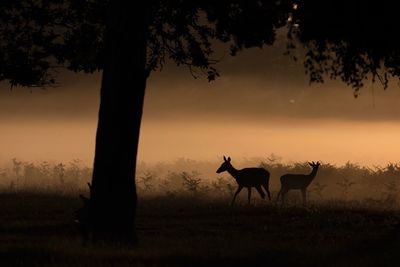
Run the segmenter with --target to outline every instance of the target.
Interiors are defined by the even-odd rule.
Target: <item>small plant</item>
[[[212,189],[218,194],[220,195],[227,196],[231,197],[233,194],[235,189],[231,183],[226,179],[222,177],[218,177],[217,180],[212,182],[211,185]]]
[[[190,174],[186,172],[182,172],[181,175],[182,180],[183,178],[183,183],[182,183],[185,189],[189,191],[190,193],[195,194],[199,191],[201,180],[201,178],[197,178],[198,174],[199,173],[193,172]]]
[[[165,193],[165,195],[171,198],[174,198],[176,195],[176,191],[172,190],[171,185],[171,183],[169,179],[162,179],[159,183],[158,185],[161,192]]]
[[[44,161],[40,163],[39,170],[42,176],[42,178],[50,178],[51,175],[49,174],[51,173],[50,170],[50,166],[49,162],[45,161]]]
[[[40,177],[39,172],[39,171],[35,166],[33,163],[25,163],[24,166],[24,182],[23,180],[24,186],[27,186],[29,181],[29,183],[33,183],[35,180],[35,179]]]
[[[11,181],[9,184],[9,189],[8,187],[9,192],[15,192],[16,190],[16,185],[14,181]]]
[[[235,189],[233,185],[234,184],[232,184],[228,182],[226,185],[227,191],[228,191],[230,196],[234,196],[233,195],[235,191]]]
[[[384,183],[385,193],[385,198],[384,200],[387,204],[392,205],[396,203],[398,190],[396,181],[393,181],[393,180],[386,183]]]
[[[56,178],[57,177],[59,180],[61,185],[64,185],[65,181],[64,179],[65,173],[65,165],[63,163],[59,163],[53,167],[53,172]]]
[[[225,187],[226,183],[225,179],[222,177],[218,177],[216,181],[212,181],[211,185],[214,190],[219,192],[224,193],[224,192],[226,189]]]
[[[269,163],[273,165],[273,164],[277,164],[277,163],[281,162],[282,159],[283,158],[273,153],[272,152],[268,158],[267,156],[267,161],[268,159]]]
[[[392,163],[388,163],[386,167],[384,168],[384,172],[389,175],[396,176],[398,176],[400,173],[400,168],[398,164]]]
[[[357,183],[353,182],[352,182],[347,178],[343,178],[340,182],[336,183],[340,188],[341,188],[344,199],[347,200],[348,194],[352,186],[353,186]]]
[[[168,186],[170,190],[178,190],[182,189],[183,185],[182,184],[182,179],[180,174],[173,171],[168,171],[168,172],[165,179],[168,181]]]
[[[75,159],[70,162],[69,163],[70,167],[68,169],[69,177],[75,179],[73,180],[79,181],[79,179],[81,176],[81,161],[79,159]]]
[[[17,179],[19,178],[21,173],[22,167],[22,162],[17,160],[18,159],[14,158],[12,159],[13,165],[13,170]]]
[[[0,169],[0,178],[2,179],[6,179],[7,176],[6,171],[5,169]]]
[[[315,182],[312,186],[310,191],[313,193],[315,193],[320,199],[323,198],[323,191],[327,186],[328,185],[321,184],[317,182]]]
[[[151,172],[147,171],[148,172],[144,172],[142,176],[139,177],[139,180],[141,184],[143,187],[144,191],[149,192],[152,190],[153,186],[153,184],[152,184],[155,179],[155,175]]]

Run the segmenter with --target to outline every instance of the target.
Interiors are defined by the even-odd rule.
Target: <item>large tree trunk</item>
[[[106,33],[105,60],[101,88],[101,95],[92,183],[89,205],[88,220],[88,226],[94,238],[98,239],[132,243],[136,242],[135,225],[135,218],[137,198],[134,176],[135,177],[136,164],[139,135],[147,75],[146,70],[146,14],[144,6],[139,6],[140,2],[136,1],[114,0],[110,2],[108,23]]]

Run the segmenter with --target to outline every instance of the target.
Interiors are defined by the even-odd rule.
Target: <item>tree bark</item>
[[[138,144],[147,76],[146,69],[146,14],[145,9],[138,1],[110,0],[109,15],[106,27],[104,64],[100,96],[100,102],[92,182],[88,213],[88,227],[94,239],[108,240],[117,242],[136,243],[135,221],[137,198],[135,183],[135,176]]]

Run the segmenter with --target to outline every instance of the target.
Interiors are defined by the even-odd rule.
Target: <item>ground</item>
[[[297,204],[284,207],[266,202],[257,202],[249,205],[239,201],[235,207],[229,207],[229,199],[210,199],[204,200],[199,197],[177,197],[165,196],[141,198],[139,202],[137,225],[139,242],[136,247],[130,248],[87,243],[81,239],[74,225],[74,212],[81,204],[77,195],[21,193],[0,193],[0,266],[249,266],[400,266],[400,215],[399,210],[370,207],[361,203],[351,203],[328,201],[318,204],[312,203],[306,207]]]

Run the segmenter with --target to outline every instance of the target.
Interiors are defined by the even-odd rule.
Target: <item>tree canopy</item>
[[[390,77],[400,77],[400,41],[398,37],[398,24],[397,20],[398,12],[394,1],[359,1],[329,0],[325,1],[303,0],[298,3],[290,16],[290,25],[289,38],[296,40],[304,46],[306,51],[304,65],[310,77],[311,81],[322,82],[326,76],[332,79],[338,78],[354,88],[356,95],[367,79],[379,80],[385,89],[388,85]],[[292,50],[296,46],[291,46]]]
[[[232,55],[243,48],[260,47],[274,43],[276,29],[289,25],[288,40],[293,41],[288,43],[289,50],[294,49],[299,43],[305,47],[306,53],[304,64],[311,81],[322,82],[325,77],[340,79],[357,90],[363,86],[365,79],[379,79],[386,89],[390,76],[400,76],[400,48],[397,36],[396,5],[391,1],[350,1],[338,0],[317,1],[313,0],[291,1],[244,1],[240,0],[204,1],[195,0],[191,1],[178,0],[162,1],[146,1],[148,6],[142,10],[148,13],[147,72],[161,68],[167,59],[172,60],[179,65],[186,65],[195,75],[199,71],[207,76],[209,80],[215,79],[219,72],[213,67],[217,60],[213,56],[215,40],[230,43]],[[12,85],[33,86],[44,86],[53,84],[59,68],[66,68],[73,71],[94,72],[103,68],[104,38],[108,0],[6,0],[1,2],[0,17],[0,80],[8,80]]]
[[[11,0],[1,2],[0,21],[0,80],[8,80],[12,85],[31,86],[45,86],[55,83],[55,75],[60,67],[75,71],[92,72],[103,69],[103,63],[105,25],[107,21],[107,0],[90,0],[86,1],[72,0]],[[146,1],[147,5],[143,5],[143,12],[149,12],[147,26],[147,72],[161,68],[167,59],[172,60],[179,65],[187,65],[191,71],[199,70],[211,80],[219,74],[213,66],[217,60],[213,58],[213,43],[217,40],[230,44],[232,55],[244,48],[274,43],[276,29],[286,24],[290,1],[193,1],[174,0],[170,1]],[[124,29],[129,31],[129,26]]]

